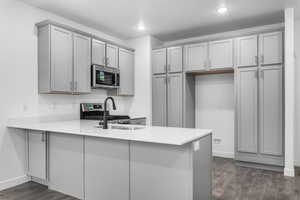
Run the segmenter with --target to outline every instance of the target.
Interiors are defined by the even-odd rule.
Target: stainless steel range
[[[85,120],[96,120],[100,121],[100,124],[103,123],[104,109],[104,104],[102,103],[81,103],[80,106],[80,119]],[[146,123],[146,118],[132,118],[132,120],[129,116],[125,115],[111,115],[110,116],[109,111],[107,111],[107,118],[109,123],[118,124],[128,124],[145,125]]]

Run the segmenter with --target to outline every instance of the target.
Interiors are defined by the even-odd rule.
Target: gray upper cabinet
[[[281,64],[283,60],[283,45],[282,32],[271,32],[273,33],[269,33],[261,34],[259,36],[259,44],[260,64],[262,65],[268,65],[277,64]]]
[[[106,47],[105,42],[100,41],[95,39],[92,39],[92,64],[94,64],[104,66],[106,65],[106,56],[105,52]]]
[[[237,38],[236,41],[236,59],[237,67],[242,67],[257,66],[258,64],[258,36],[256,35],[250,35],[252,36],[248,36]]]
[[[166,75],[155,75],[154,77],[153,75],[152,86],[152,125],[155,126],[167,126],[167,80]]]
[[[165,48],[161,49],[153,50],[152,53],[152,73],[155,74],[159,74],[166,73],[167,62],[166,53],[167,53]]]
[[[118,90],[118,95],[134,95],[134,86],[135,82],[134,73],[134,52],[120,48],[119,51],[119,59],[120,79],[120,87]]]
[[[48,24],[38,28],[38,58],[39,90],[40,93],[90,93],[90,77],[91,55],[91,45],[90,38],[86,36],[75,33],[63,28]]]
[[[258,149],[258,143],[257,145],[258,137],[258,74],[257,67],[251,67],[249,68],[240,68],[236,70],[237,74],[237,133],[238,131],[237,138],[237,151],[241,152],[250,153],[257,153]]]
[[[72,50],[73,46],[72,32],[62,28],[51,26],[51,62],[51,90],[55,92],[73,92],[73,79],[72,75],[73,65],[73,54]]]
[[[209,65],[210,69],[216,70],[220,69],[233,68],[233,41],[232,39],[229,39],[225,40],[213,41],[209,42]]]
[[[30,131],[28,134],[28,175],[37,178],[44,180],[46,180],[47,176],[47,138],[45,133],[36,131]]]
[[[260,116],[260,153],[268,155],[277,156],[283,156],[283,97],[282,93],[283,89],[282,70],[281,64],[276,66],[270,66],[261,68],[260,73],[260,96],[259,94]]]
[[[203,71],[208,70],[208,62],[207,64],[208,56],[208,43],[199,43],[197,44],[185,45],[184,48],[184,70],[187,71]]]
[[[180,72],[182,71],[183,59],[182,61],[183,56],[182,47],[171,47],[167,49],[167,71],[170,73],[176,72]]]
[[[174,74],[169,74],[167,79],[168,81],[167,86],[168,99],[167,108],[167,117],[168,121],[167,125],[170,127],[182,127],[183,125],[183,80],[182,76],[183,77],[182,73],[178,73]]]
[[[106,44],[106,64],[108,67],[117,68],[118,68],[119,60],[119,55],[118,57],[119,53],[118,55],[119,48],[117,46],[109,44]]]
[[[78,34],[74,33],[73,45],[74,51],[74,92],[79,93],[90,93],[91,91],[91,60],[91,39],[88,37]]]

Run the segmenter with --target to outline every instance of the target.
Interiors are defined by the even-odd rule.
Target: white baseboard
[[[293,177],[295,176],[295,172],[294,168],[286,168],[285,166],[284,171],[284,176]]]
[[[0,181],[0,191],[19,185],[23,183],[25,183],[31,180],[30,179],[27,175],[23,175],[25,176],[21,176],[10,179],[4,181]]]
[[[213,156],[227,158],[233,159],[234,157],[234,153],[232,152],[225,152],[213,151]]]

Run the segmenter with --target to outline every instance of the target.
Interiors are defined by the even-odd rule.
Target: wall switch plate
[[[213,140],[214,144],[219,144],[223,141],[219,138],[214,138]]]

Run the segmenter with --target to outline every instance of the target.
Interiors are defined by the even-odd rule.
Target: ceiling
[[[127,39],[149,34],[154,36],[163,41],[168,41],[196,36],[227,31],[254,26],[282,22],[284,14],[282,10],[286,7],[295,7],[297,11],[300,10],[300,0],[20,0],[32,5],[57,14],[80,23],[100,30],[123,39]],[[224,4],[228,9],[228,13],[224,15],[217,14],[217,8]],[[144,23],[146,29],[143,31],[138,31],[136,26],[140,23]]]

